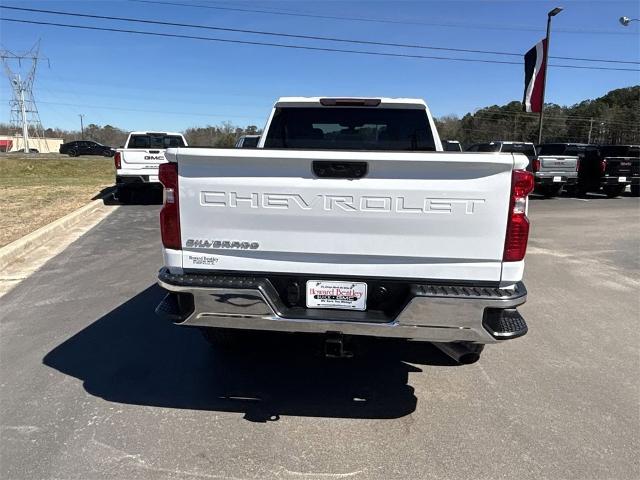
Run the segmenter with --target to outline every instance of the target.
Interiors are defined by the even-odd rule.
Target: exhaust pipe
[[[444,353],[456,362],[463,365],[472,364],[478,361],[480,357],[480,354],[484,348],[484,344],[458,343],[437,343],[435,342],[431,344]]]

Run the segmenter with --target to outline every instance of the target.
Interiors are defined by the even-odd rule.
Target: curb
[[[3,269],[41,244],[44,239],[56,235],[61,231],[66,230],[75,225],[95,212],[105,206],[103,200],[113,194],[113,189],[110,189],[97,199],[62,217],[8,244],[0,249],[0,269]]]

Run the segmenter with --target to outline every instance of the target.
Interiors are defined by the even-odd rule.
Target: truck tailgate
[[[605,173],[611,176],[622,176],[631,177],[640,173],[640,159],[631,157],[606,157],[606,166]]]
[[[124,149],[122,152],[122,162],[132,166],[137,166],[143,169],[145,165],[158,165],[166,162],[164,149]]]
[[[514,157],[510,154],[419,152],[345,152],[272,150],[168,149],[166,157],[178,162],[180,215],[183,269],[310,274],[322,276],[340,275],[453,280],[469,278],[487,281],[500,281]],[[319,178],[313,173],[313,161],[366,162],[368,173],[361,179]]]
[[[558,156],[552,155],[550,156],[539,156],[538,158],[541,164],[541,171],[546,172],[577,172],[578,156]]]

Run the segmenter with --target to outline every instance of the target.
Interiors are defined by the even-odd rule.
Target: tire
[[[540,188],[540,192],[544,195],[542,196],[549,198],[559,196],[562,190],[562,185],[548,185]]]
[[[626,187],[627,186],[614,185],[616,186],[607,186],[603,187],[603,191],[608,198],[615,198],[621,196],[624,191]]]
[[[109,158],[109,157],[113,157],[114,156],[114,152],[110,151],[104,151],[103,154],[103,156]]]
[[[125,186],[118,186],[116,192],[116,197],[118,201],[122,204],[131,204],[133,196],[132,188]]]
[[[631,195],[635,197],[636,197],[640,196],[640,185],[632,185],[631,188]]]
[[[574,196],[574,197],[578,195],[578,189],[577,185],[573,184],[571,185],[565,185],[564,189],[566,194],[570,196]]]
[[[78,155],[78,154],[77,150],[73,149],[72,149],[67,152],[68,156],[73,157],[77,157]]]
[[[576,195],[574,196],[581,197],[586,197],[588,192],[589,192],[589,187],[586,185],[582,184],[578,184],[576,188],[575,189]]]

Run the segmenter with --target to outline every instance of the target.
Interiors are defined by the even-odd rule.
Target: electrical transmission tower
[[[33,89],[38,61],[42,59],[39,54],[40,50],[40,40],[30,50],[22,54],[16,54],[4,48],[0,50],[0,55],[4,64],[4,68],[13,92],[10,102],[10,123],[11,133],[17,140],[20,138],[25,153],[30,153],[30,149],[35,147],[40,151],[49,149],[44,137],[42,125],[33,93]],[[23,64],[27,65],[24,69]]]

